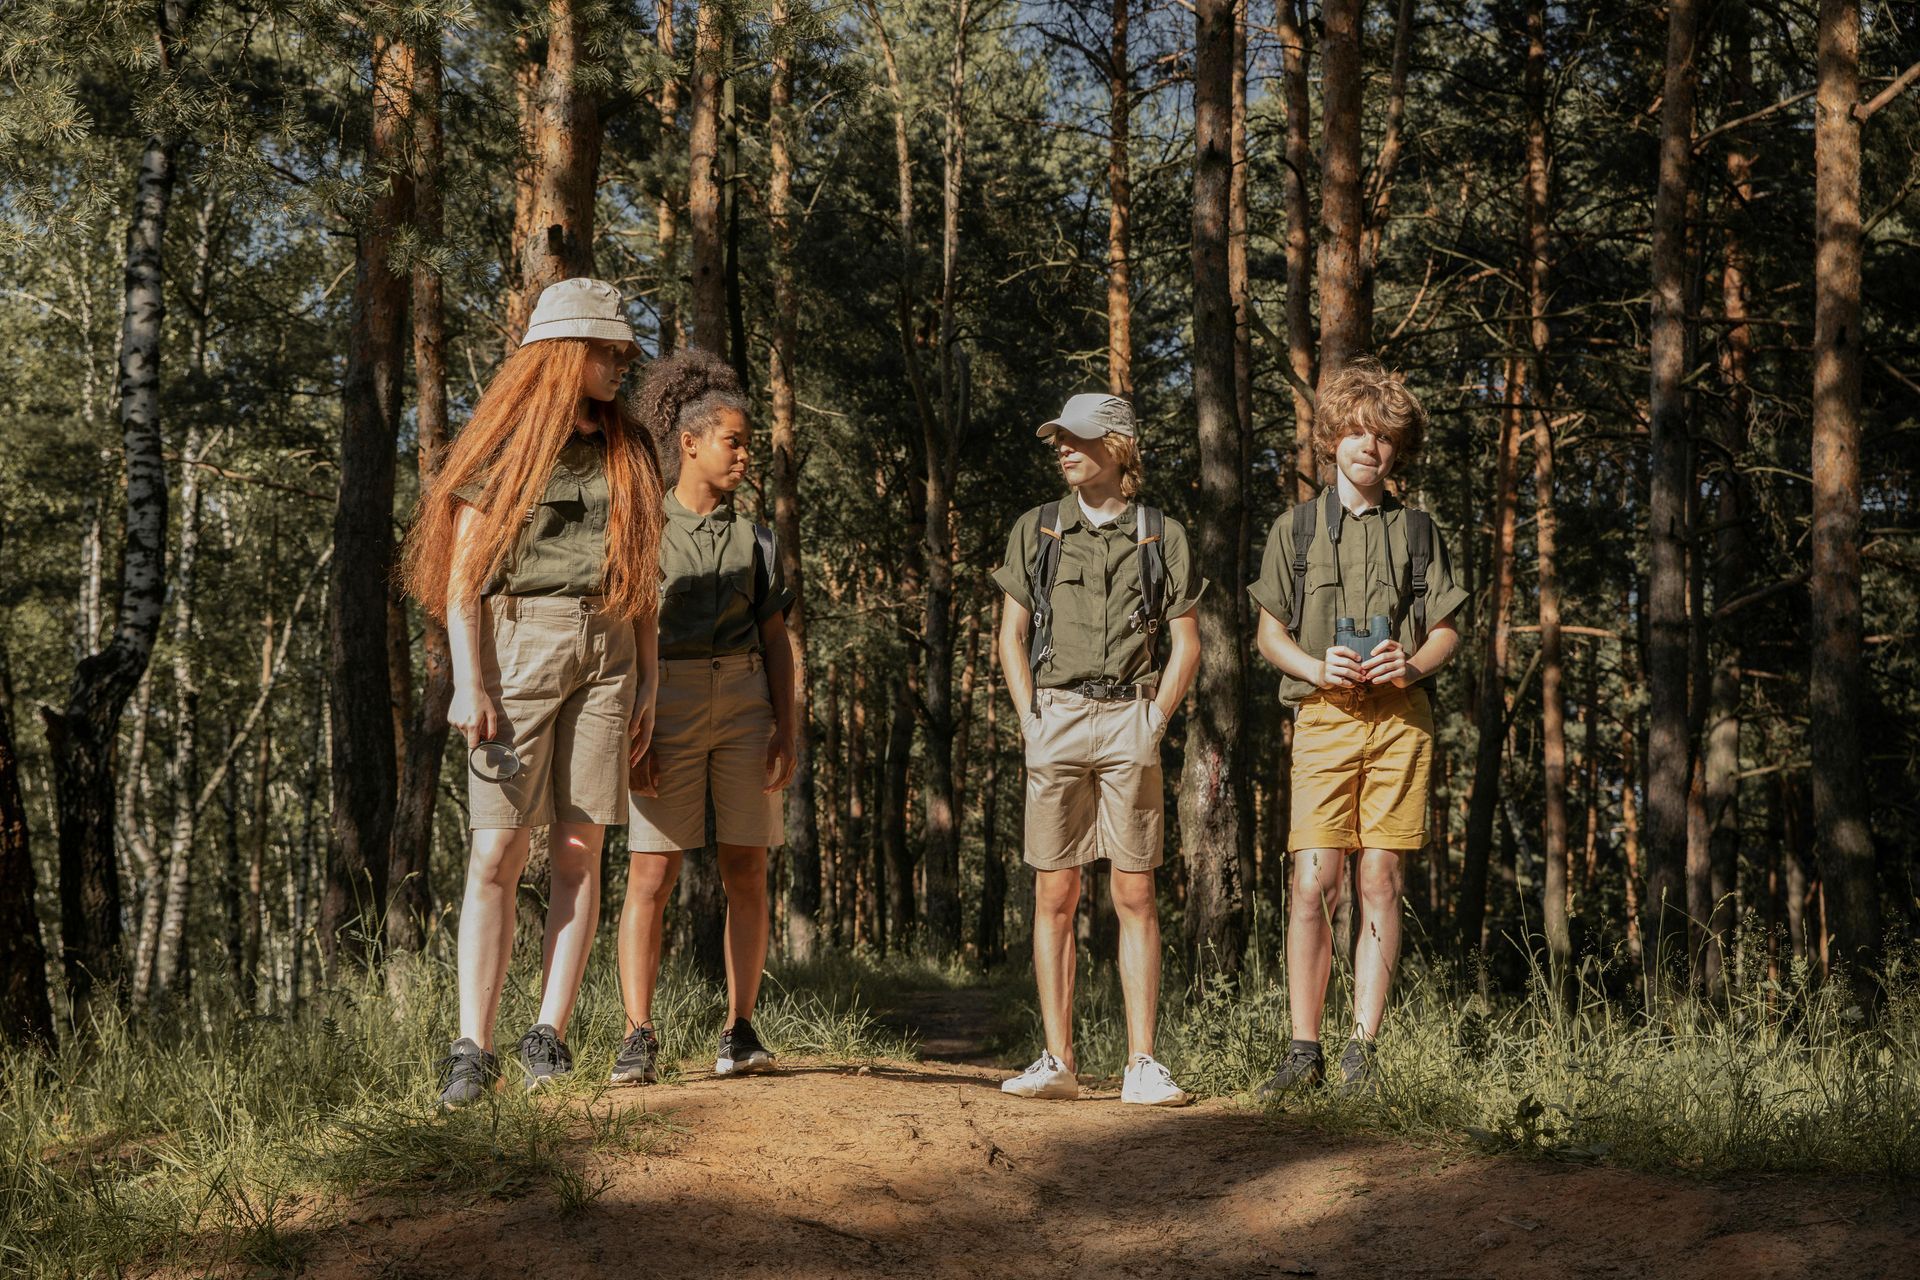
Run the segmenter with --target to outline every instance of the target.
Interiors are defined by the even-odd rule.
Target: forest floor
[[[1303,1120],[1214,1099],[1177,1111],[1122,1106],[1115,1081],[1099,1081],[1075,1103],[1020,1102],[998,1092],[1004,1068],[974,1031],[991,1023],[993,992],[961,989],[897,995],[880,1007],[883,1020],[916,1034],[926,1060],[853,1066],[784,1059],[780,1074],[723,1080],[690,1068],[677,1083],[552,1103],[583,1110],[573,1203],[540,1193],[513,1199],[376,1196],[302,1207],[282,1237],[282,1267],[329,1280],[512,1274],[546,1277],[895,1276],[960,1278],[1118,1276],[1239,1277],[1798,1277],[1833,1272],[1854,1279],[1920,1276],[1920,1190],[1911,1185],[1793,1176],[1723,1182],[1471,1153],[1453,1145],[1334,1135]],[[659,1137],[636,1154],[595,1152],[585,1111],[633,1110]]]

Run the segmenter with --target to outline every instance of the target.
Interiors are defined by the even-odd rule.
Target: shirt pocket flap
[[[578,519],[584,515],[586,500],[584,488],[577,478],[565,472],[557,472],[545,486],[539,505],[556,508],[569,519]]]

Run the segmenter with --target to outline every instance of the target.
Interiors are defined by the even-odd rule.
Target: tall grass
[[[296,1268],[330,1208],[352,1192],[400,1197],[550,1195],[561,1215],[583,1211],[605,1187],[589,1157],[647,1151],[670,1130],[671,1091],[638,1095],[646,1110],[604,1096],[604,1082],[625,1026],[608,953],[594,964],[567,1039],[577,1055],[575,1080],[560,1092],[573,1106],[507,1089],[452,1117],[437,1112],[435,1062],[446,1052],[454,1021],[454,975],[444,962],[424,961],[388,981],[347,981],[283,1019],[243,1015],[225,991],[207,991],[193,1003],[135,1023],[109,1012],[88,1036],[72,1035],[52,1058],[25,1052],[0,1059],[0,1274],[42,1277],[104,1275],[133,1266],[226,1259],[273,1269]],[[768,982],[755,1025],[778,1051],[848,1061],[911,1054],[911,1044],[881,1029],[842,986]],[[725,1005],[722,989],[670,966],[655,1004],[667,1057],[711,1060]],[[502,1057],[536,1014],[535,975],[530,962],[516,967],[499,1021]]]
[[[1715,1005],[1683,999],[1650,1016],[1602,993],[1591,969],[1562,1002],[1539,973],[1524,996],[1487,1001],[1462,995],[1439,971],[1415,958],[1404,965],[1378,1046],[1381,1086],[1373,1097],[1345,1097],[1329,1088],[1287,1102],[1288,1109],[1328,1128],[1465,1141],[1484,1149],[1706,1174],[1781,1171],[1905,1177],[1920,1171],[1920,982],[1909,961],[1889,968],[1885,1003],[1872,1026],[1850,1005],[1842,984],[1816,985],[1804,971]],[[1164,998],[1156,1051],[1185,1087],[1205,1095],[1245,1096],[1278,1065],[1292,1032],[1284,975],[1257,965],[1236,983],[1214,982],[1196,989],[1171,980]],[[1127,1051],[1119,986],[1109,963],[1083,964],[1076,1009],[1076,1043],[1082,1071],[1118,1075]],[[1341,1050],[1351,998],[1343,975],[1328,994],[1324,1041],[1331,1061]],[[1038,1012],[1025,1000],[1000,1035],[1009,1048],[1039,1044]]]

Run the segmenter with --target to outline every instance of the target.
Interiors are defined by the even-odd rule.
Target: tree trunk
[[[1647,963],[1661,986],[1676,981],[1685,962],[1688,925],[1684,882],[1690,757],[1688,728],[1687,507],[1691,468],[1684,380],[1688,362],[1686,218],[1696,66],[1698,0],[1670,0],[1667,54],[1660,129],[1660,164],[1652,234],[1652,287],[1651,350],[1648,640],[1649,737],[1647,766],[1648,814]]]
[[[542,289],[558,280],[594,274],[594,199],[603,133],[598,95],[580,84],[589,67],[587,19],[573,0],[550,0],[547,9],[547,45],[545,65],[534,96],[531,135],[532,161],[532,201],[525,240],[515,247],[520,257],[523,313],[529,315]]]
[[[114,844],[113,754],[120,714],[148,666],[165,602],[168,493],[160,415],[161,347],[165,316],[163,264],[165,229],[175,176],[176,137],[156,133],[146,139],[136,173],[135,197],[126,240],[125,288],[119,353],[118,412],[123,437],[126,506],[119,603],[113,635],[105,649],[78,662],[64,708],[42,707],[54,781],[62,919],[62,960],[74,1022],[85,1026],[98,985],[116,986],[125,975],[121,944],[121,893]],[[175,42],[192,15],[191,3],[165,2],[156,7],[157,74],[172,74]]]
[[[29,846],[29,826],[20,782],[19,761],[13,738],[13,690],[4,635],[0,633],[0,1035],[8,1045],[54,1047],[56,1039],[48,982],[47,963],[36,908],[37,883]],[[4,544],[5,527],[0,526],[0,547]]]
[[[179,533],[172,598],[175,609],[172,653],[174,686],[172,775],[172,800],[164,880],[164,906],[159,926],[153,983],[162,996],[178,984],[185,955],[185,935],[192,879],[192,864],[199,814],[195,803],[198,786],[198,691],[194,660],[194,610],[200,515],[200,468],[191,464],[202,456],[205,447],[201,427],[196,423],[187,430],[180,493]],[[207,250],[204,235],[200,251]]]
[[[1389,214],[1394,177],[1404,149],[1404,124],[1408,67],[1412,38],[1413,0],[1399,0],[1396,11],[1389,79],[1388,103],[1381,147],[1368,179],[1364,206],[1366,219],[1361,258],[1361,290],[1369,335],[1373,309],[1376,271]]]
[[[689,152],[689,208],[692,248],[691,327],[685,341],[727,356],[725,268],[721,221],[719,131],[726,20],[720,0],[703,0],[699,3],[691,84],[691,128]]]
[[[1195,522],[1195,563],[1206,567],[1235,564],[1245,500],[1235,389],[1234,318],[1229,266],[1234,0],[1199,0],[1195,8],[1195,174],[1193,216],[1193,378],[1200,458],[1200,500]],[[1198,605],[1201,661],[1186,743],[1185,773],[1180,790],[1180,826],[1189,881],[1187,940],[1199,971],[1238,971],[1245,945],[1245,896],[1240,871],[1243,818],[1248,809],[1244,743],[1245,647],[1238,639],[1236,584],[1215,584]]]
[[[981,805],[983,872],[976,935],[976,958],[983,968],[990,967],[1005,958],[1005,913],[1008,885],[1008,870],[1001,854],[998,840],[999,808],[999,781],[1001,752],[997,729],[997,699],[990,688],[986,706],[984,748],[987,764]],[[998,636],[999,606],[996,602],[991,635]]]
[[[1858,998],[1867,1004],[1875,1000],[1874,970],[1880,953],[1880,900],[1867,790],[1867,767],[1860,730],[1864,705],[1860,555],[1861,509],[1861,272],[1859,70],[1860,12],[1857,0],[1820,0],[1815,145],[1817,171],[1812,475],[1813,495],[1811,596],[1813,612],[1808,741],[1812,763],[1813,823],[1835,961]]]
[[[675,349],[679,342],[678,274],[676,260],[679,191],[668,173],[663,173],[656,199],[656,240],[660,283],[656,304],[659,354],[665,355]],[[664,76],[655,99],[662,150],[676,134],[681,86],[677,75]],[[675,0],[656,0],[656,47],[665,61],[671,64],[676,57],[674,15]]]
[[[343,943],[354,962],[371,964],[383,917],[396,788],[396,767],[388,649],[388,593],[393,555],[393,506],[396,441],[403,381],[407,282],[389,266],[395,235],[410,214],[411,182],[396,169],[390,187],[377,197],[358,239],[343,397],[340,477],[335,514],[329,602],[329,643],[333,825],[319,918],[319,942],[329,977],[337,968]],[[404,43],[377,34],[372,45],[373,107],[368,169],[377,171],[398,165],[405,153],[414,72],[411,50]]]
[[[897,952],[906,949],[916,922],[911,849],[908,845],[906,812],[914,720],[912,693],[904,675],[893,680],[893,704],[884,766],[885,770],[881,807],[881,846],[884,858],[886,898],[885,934],[889,949]]]
[[[1470,791],[1458,916],[1460,930],[1457,941],[1463,959],[1470,959],[1483,951],[1494,818],[1499,806],[1501,768],[1505,742],[1506,697],[1504,685],[1510,636],[1510,608],[1513,595],[1519,429],[1518,405],[1524,392],[1524,364],[1509,358],[1497,458],[1493,518],[1494,537],[1489,574],[1491,583],[1475,719],[1477,738],[1475,764]]]
[[[1363,71],[1361,56],[1362,0],[1325,0],[1323,7],[1324,42],[1323,133],[1322,152],[1320,282],[1321,310],[1320,375],[1323,382],[1341,369],[1348,360],[1369,350],[1371,343],[1371,319],[1364,276],[1363,247],[1366,219],[1362,195],[1361,154]]]
[[[1528,119],[1527,130],[1526,197],[1531,407],[1534,411],[1537,589],[1541,647],[1541,672],[1545,874],[1542,918],[1555,991],[1562,991],[1571,971],[1572,945],[1569,915],[1569,869],[1566,743],[1554,484],[1554,431],[1548,370],[1550,237],[1549,144],[1546,85],[1546,0],[1530,0],[1526,16],[1528,47],[1525,81]]]
[[[867,683],[864,668],[855,668],[848,707],[846,787],[846,818],[841,853],[842,861],[850,860],[854,867],[854,895],[852,937],[855,944],[875,946],[884,943],[884,932],[879,926],[881,913],[878,895],[879,879],[868,828]]]
[[[1111,0],[1111,24],[1108,66],[1109,110],[1108,180],[1110,199],[1107,287],[1108,355],[1109,394],[1131,399],[1134,391],[1132,369],[1130,228],[1131,224],[1131,179],[1129,154],[1132,94],[1128,41],[1132,0]]]
[[[773,524],[780,547],[783,572],[795,598],[786,620],[796,657],[798,699],[796,744],[798,763],[787,797],[787,849],[792,871],[788,899],[788,946],[797,959],[812,956],[821,938],[821,864],[810,690],[797,453],[794,368],[799,302],[793,263],[795,239],[792,191],[793,76],[789,0],[774,0],[772,19],[777,38],[769,120],[771,171],[767,202],[772,237],[773,339],[770,363]]]
[[[1286,106],[1285,179],[1286,335],[1295,426],[1293,497],[1298,501],[1310,500],[1316,489],[1318,470],[1311,441],[1314,407],[1311,390],[1316,380],[1312,323],[1312,213],[1308,192],[1307,172],[1312,160],[1310,137],[1309,51],[1306,42],[1307,25],[1301,14],[1306,0],[1277,0],[1277,23],[1283,50],[1283,90]]]
[[[422,616],[424,682],[405,736],[389,865],[391,895],[384,923],[388,948],[397,953],[418,952],[425,944],[427,925],[433,913],[431,874],[432,832],[448,729],[447,715],[453,693],[449,641],[444,623]],[[449,416],[446,377],[446,345],[442,278],[429,259],[417,260],[410,279],[417,424],[416,464],[422,493],[431,485],[448,437]],[[426,247],[440,247],[444,236],[442,183],[441,56],[438,38],[433,36],[416,53],[413,96],[414,226]]]

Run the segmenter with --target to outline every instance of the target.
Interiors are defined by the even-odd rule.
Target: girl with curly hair
[[[403,551],[406,588],[448,629],[455,689],[447,718],[466,738],[472,764],[468,784],[472,843],[458,933],[459,1035],[443,1065],[442,1106],[453,1108],[480,1099],[499,1079],[493,1032],[515,932],[516,887],[528,856],[531,827],[549,825],[552,863],[539,1019],[520,1041],[519,1054],[529,1090],[571,1072],[572,1058],[564,1039],[598,920],[600,859],[605,826],[622,818],[627,763],[643,749],[650,716],[637,673],[649,667],[659,601],[663,480],[652,436],[619,401],[620,382],[637,349],[613,285],[573,278],[543,290],[523,339],[492,380],[420,502]]]
[[[769,847],[783,841],[781,796],[795,769],[795,666],[784,617],[795,596],[785,581],[771,531],[737,517],[731,502],[751,463],[748,407],[731,367],[710,352],[690,348],[653,364],[638,396],[639,415],[652,430],[672,487],[664,498],[658,650],[656,703],[649,748],[633,770],[628,832],[631,869],[619,930],[619,975],[629,1027],[610,1077],[615,1084],[654,1082],[659,1045],[651,1008],[660,965],[664,911],[687,851],[705,847],[707,801],[711,795],[719,873],[727,895],[726,956],[728,1011],[719,1040],[716,1074],[768,1071],[774,1060],[750,1025],[770,934],[766,861]]]

